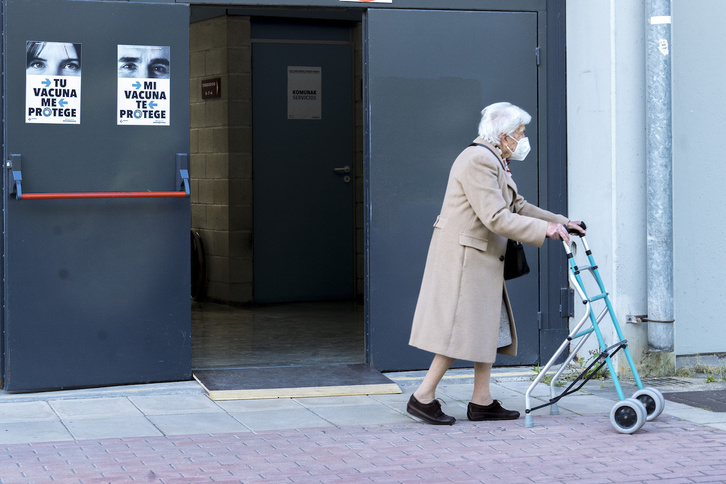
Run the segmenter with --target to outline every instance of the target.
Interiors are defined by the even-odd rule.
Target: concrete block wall
[[[249,17],[235,16],[223,16],[190,24],[190,92],[191,130],[190,135],[192,207],[191,227],[200,233],[204,244],[207,264],[207,297],[212,300],[230,303],[252,303],[252,178],[251,145],[251,54]],[[221,78],[221,98],[205,99],[201,98],[201,81],[212,78]]]

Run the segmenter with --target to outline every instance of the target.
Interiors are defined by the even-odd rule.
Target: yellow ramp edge
[[[378,394],[398,394],[402,393],[399,387],[395,383],[385,384],[306,387],[255,389],[223,390],[209,390],[195,374],[195,379],[206,391],[210,399],[216,401],[235,400],[258,399],[285,398],[320,397],[341,396],[348,396]]]

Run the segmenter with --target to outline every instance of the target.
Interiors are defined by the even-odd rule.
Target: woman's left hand
[[[582,236],[586,235],[586,228],[585,224],[581,221],[568,221],[567,226],[568,232],[572,233],[576,233]]]

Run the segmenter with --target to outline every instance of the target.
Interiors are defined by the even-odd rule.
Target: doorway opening
[[[227,368],[362,363],[366,362],[363,296],[363,226],[362,39],[361,19],[323,12],[320,17],[307,10],[308,18],[300,18],[300,13],[274,9],[229,9],[193,7],[190,32],[192,233],[198,236],[197,256],[193,256],[203,273],[192,304],[192,366],[193,370]],[[217,92],[203,91],[209,86],[220,86]]]
[[[192,366],[194,370],[206,369],[347,364],[365,362],[363,307],[355,301],[331,301],[280,303],[260,305],[236,306],[205,301],[192,303]]]

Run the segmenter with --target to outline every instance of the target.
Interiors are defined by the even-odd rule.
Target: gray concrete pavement
[[[473,387],[472,370],[450,370],[438,391],[446,412],[458,418],[455,426],[442,428],[420,423],[405,413],[406,402],[424,374],[420,372],[388,374],[402,388],[402,394],[212,402],[195,381],[31,394],[0,394],[0,483],[41,482],[252,482],[263,480],[270,482],[580,482],[646,482],[668,479],[672,482],[726,482],[726,414],[666,401],[664,414],[633,435],[618,434],[611,426],[608,415],[617,397],[610,381],[592,381],[579,392],[559,401],[560,415],[550,415],[547,408],[534,412],[534,428],[525,428],[524,417],[510,422],[468,422],[465,411]],[[505,407],[524,411],[524,395],[534,375],[529,368],[494,370],[492,391]],[[703,378],[672,378],[652,382],[663,392],[722,388],[726,383],[706,384]],[[532,396],[547,399],[549,388],[540,384]]]

